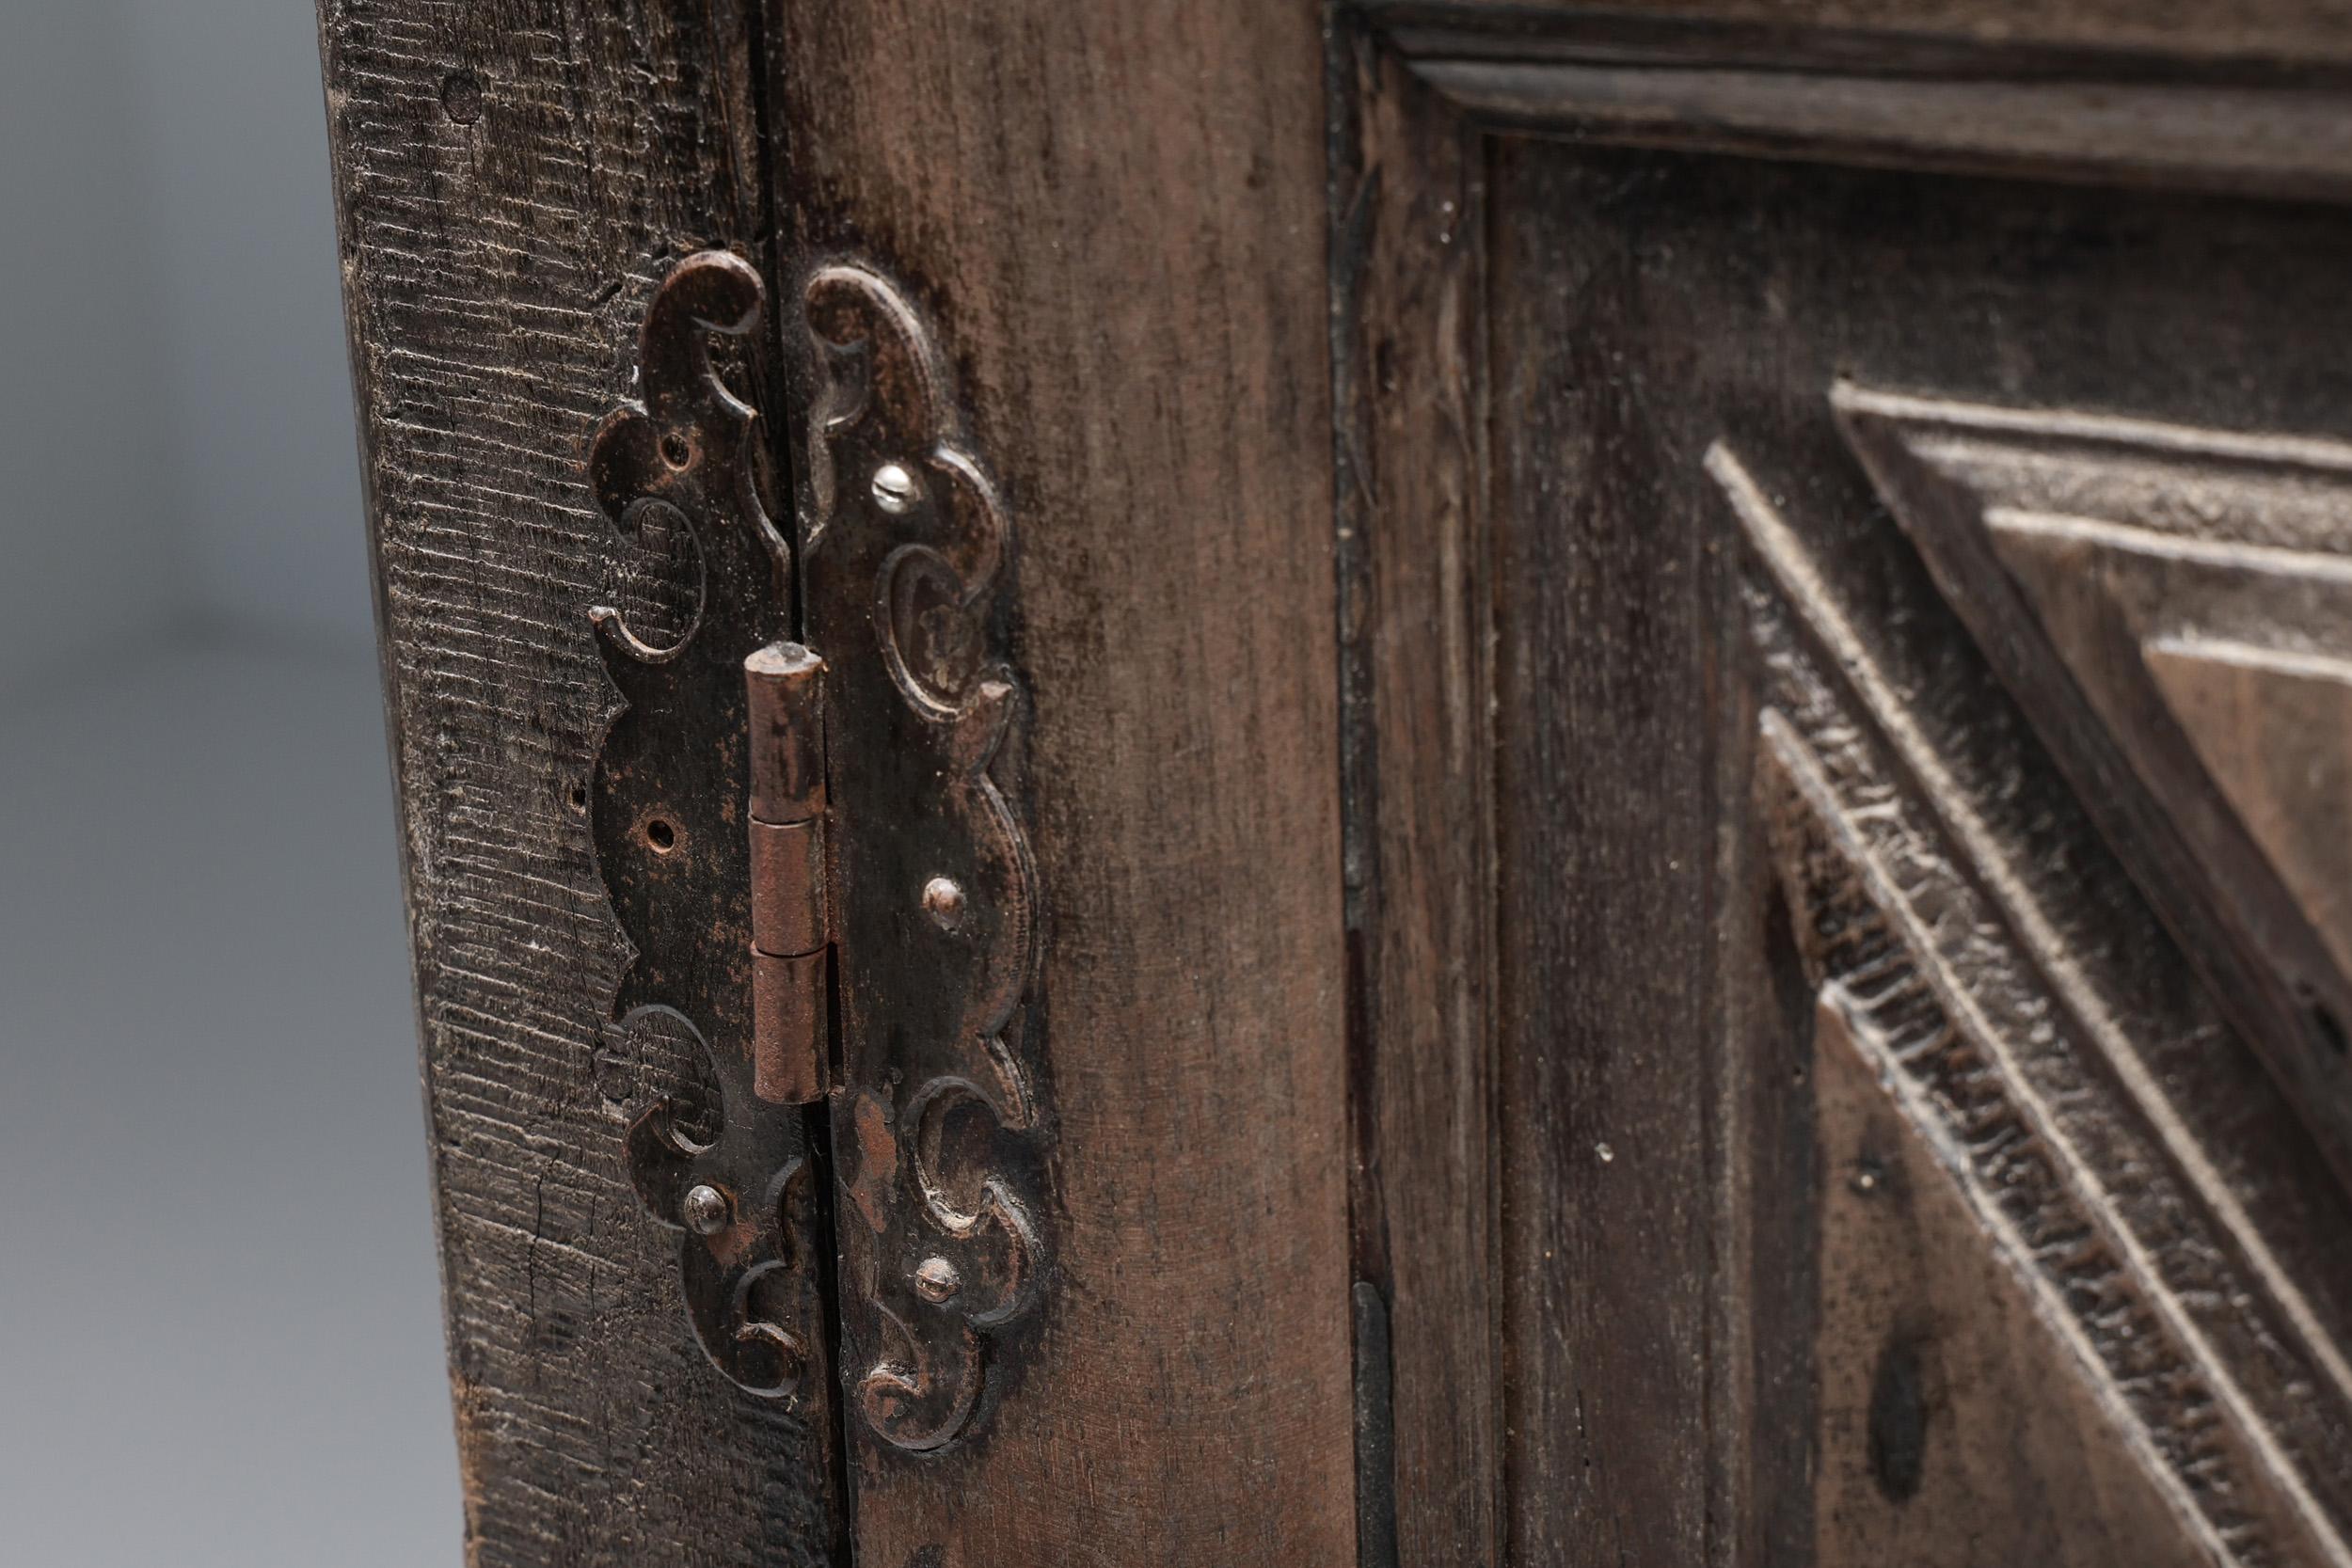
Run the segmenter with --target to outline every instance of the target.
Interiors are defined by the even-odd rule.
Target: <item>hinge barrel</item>
[[[777,641],[748,657],[744,665],[747,700],[755,1095],[770,1103],[807,1103],[822,1099],[828,1091],[828,945],[830,934],[825,820],[827,799],[822,708],[823,660],[800,644]]]

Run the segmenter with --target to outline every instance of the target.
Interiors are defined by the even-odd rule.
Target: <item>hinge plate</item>
[[[598,431],[589,466],[596,498],[625,541],[692,559],[693,601],[675,637],[648,638],[618,609],[595,611],[622,707],[599,748],[591,795],[597,861],[634,953],[612,1006],[620,1027],[682,1027],[707,1056],[719,1103],[702,1107],[684,1085],[639,1114],[627,1137],[631,1178],[654,1219],[676,1231],[687,1315],[712,1363],[747,1391],[790,1396],[823,1361],[822,1226],[805,1102],[821,1103],[838,1165],[834,1232],[847,1408],[885,1446],[931,1450],[968,1435],[1003,1388],[989,1370],[1000,1340],[1031,1312],[1045,1270],[1043,1130],[1035,1018],[1041,912],[1036,872],[1009,784],[1021,760],[1023,692],[1003,655],[1009,536],[997,490],[962,444],[944,362],[918,314],[888,280],[854,263],[816,268],[802,292],[812,394],[802,483],[803,646],[790,643],[791,553],[761,502],[764,453],[757,415],[713,369],[712,343],[752,340],[763,309],[757,273],[732,254],[707,251],[680,261],[656,293],[640,338],[642,401],[614,412]]]
[[[822,1228],[803,1120],[790,1106],[771,1115],[756,1095],[749,857],[744,814],[748,759],[744,657],[788,634],[790,550],[760,502],[758,416],[723,383],[710,359],[714,341],[747,344],[761,320],[762,290],[755,269],[729,253],[708,251],[679,261],[658,290],[640,331],[639,402],[614,411],[597,431],[590,456],[591,487],[630,558],[683,564],[699,588],[675,625],[651,634],[613,606],[595,610],[608,672],[624,704],[602,738],[592,777],[590,809],[597,860],[615,914],[634,951],[611,1006],[624,1032],[690,1034],[708,1062],[707,1085],[679,1084],[637,1116],[627,1135],[630,1176],[652,1216],[676,1232],[687,1312],[701,1345],[725,1375],[755,1394],[787,1396],[821,1370],[823,1306],[816,1275],[804,1265]]]
[[[846,1383],[872,1432],[901,1448],[936,1449],[964,1433],[994,1391],[986,1370],[991,1339],[1025,1312],[1044,1266],[1040,1202],[1044,1181],[1033,1004],[1040,934],[1036,867],[1007,784],[1020,769],[1024,693],[1002,652],[1009,538],[1003,500],[962,440],[946,366],[928,327],[897,287],[863,265],[817,267],[804,283],[803,303],[818,385],[807,440],[803,571],[808,624],[828,661],[827,724],[840,740],[833,763],[844,1082],[834,1118],[840,1177]]]

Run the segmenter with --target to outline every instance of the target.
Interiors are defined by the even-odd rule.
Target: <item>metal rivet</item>
[[[965,895],[960,884],[950,878],[936,875],[926,883],[922,896],[922,907],[943,929],[953,930],[961,925],[965,906]]]
[[[681,1206],[682,1219],[687,1227],[698,1234],[712,1235],[725,1228],[732,1220],[731,1206],[725,1196],[715,1187],[706,1184],[695,1184],[685,1194]]]
[[[914,1270],[914,1278],[916,1290],[926,1300],[935,1304],[946,1303],[961,1290],[961,1276],[954,1265],[945,1258],[934,1256],[924,1259]]]
[[[916,481],[907,468],[896,462],[882,464],[873,474],[871,488],[876,501],[884,511],[896,515],[905,513],[914,505],[919,494]]]
[[[675,469],[682,469],[690,464],[693,455],[693,446],[685,435],[675,430],[661,435],[659,443],[660,454],[666,465]]]

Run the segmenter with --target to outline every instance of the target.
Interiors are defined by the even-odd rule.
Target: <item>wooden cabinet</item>
[[[2247,1564],[2352,1562],[2352,829],[2351,31],[2313,0],[2191,13],[2133,0],[1563,5],[553,3],[321,0],[473,1556],[482,1564]],[[803,718],[773,717],[757,682],[806,650],[825,670]]]

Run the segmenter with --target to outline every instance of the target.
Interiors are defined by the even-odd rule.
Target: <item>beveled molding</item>
[[[1602,144],[1639,145],[1876,166],[2352,200],[2352,64],[2149,51],[1860,28],[1641,15],[1590,8],[1372,1],[1349,8],[1358,22],[1386,40],[1416,75],[1483,130],[1565,136]]]

